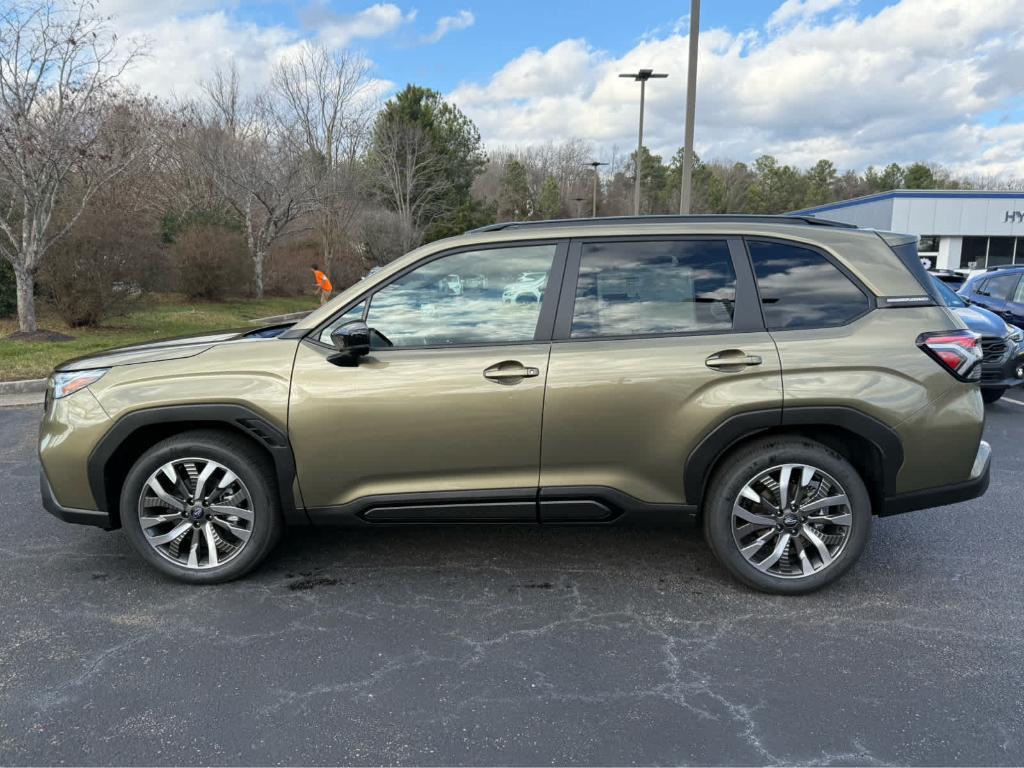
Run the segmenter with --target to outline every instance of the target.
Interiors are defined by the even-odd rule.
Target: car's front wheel
[[[167,576],[191,583],[217,583],[235,579],[249,571],[265,558],[280,536],[282,524],[272,465],[264,454],[245,439],[229,433],[205,430],[182,433],[164,440],[146,451],[130,471],[122,488],[120,507],[122,525],[132,546],[150,564]]]
[[[845,458],[828,447],[808,439],[787,437],[762,439],[738,450],[716,471],[708,487],[703,520],[706,539],[719,560],[736,578],[757,589],[780,594],[806,593],[820,588],[842,575],[860,557],[869,536],[872,509],[867,489],[857,471]]]

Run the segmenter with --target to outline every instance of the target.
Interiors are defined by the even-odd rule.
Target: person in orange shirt
[[[322,272],[317,264],[312,264],[311,268],[314,272],[315,281],[317,286],[316,290],[321,305],[328,300],[333,289],[333,287],[329,279],[323,271]]]

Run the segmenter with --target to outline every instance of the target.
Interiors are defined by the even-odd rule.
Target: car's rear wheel
[[[844,457],[822,444],[802,438],[771,438],[755,442],[731,455],[715,473],[708,487],[704,512],[704,532],[710,546],[724,566],[741,581],[760,590],[784,595],[814,591],[835,580],[851,567],[863,551],[869,535],[871,520],[870,500],[862,478]]]
[[[984,403],[989,404],[997,402],[1004,394],[1006,390],[1003,388],[987,388],[981,390],[983,401]]]
[[[191,583],[217,583],[240,577],[264,559],[280,536],[282,524],[271,465],[265,454],[242,438],[228,433],[206,430],[183,433],[167,439],[150,448],[132,468],[123,486],[120,505],[122,524],[133,548],[149,563],[166,575]]]

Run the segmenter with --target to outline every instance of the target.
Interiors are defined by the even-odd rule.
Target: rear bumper
[[[990,480],[991,446],[985,441],[981,441],[969,479],[963,482],[896,495],[886,498],[883,509],[877,513],[881,516],[886,516],[958,503],[980,497],[987,491]]]
[[[46,510],[59,519],[68,523],[90,525],[110,530],[114,527],[109,514],[102,511],[71,508],[62,506],[57,502],[44,471],[40,468],[40,491],[43,505]]]

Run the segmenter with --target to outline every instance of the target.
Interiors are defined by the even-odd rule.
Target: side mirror
[[[344,324],[335,329],[331,334],[331,342],[338,352],[329,358],[332,363],[344,366],[356,366],[360,357],[367,355],[370,350],[370,330],[366,323],[360,320],[356,320]]]

